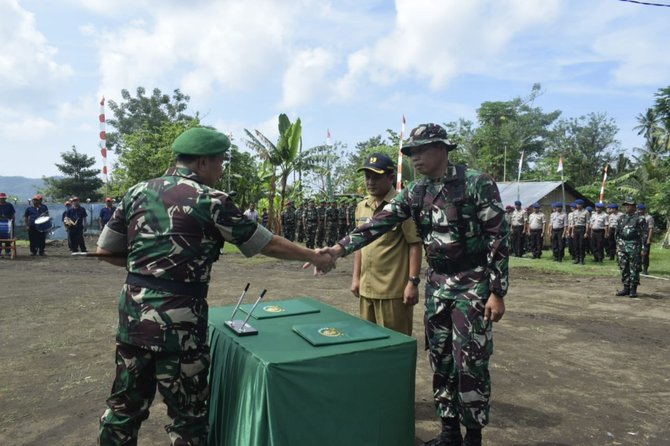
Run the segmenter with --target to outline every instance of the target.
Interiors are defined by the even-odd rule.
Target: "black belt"
[[[603,232],[606,230],[604,229],[592,229],[593,232]]]
[[[552,228],[552,231],[562,231],[565,229],[563,228]]]
[[[486,254],[482,253],[476,255],[472,255],[457,261],[440,258],[427,258],[430,268],[439,274],[453,275],[465,271],[473,269],[478,267],[487,265],[487,258]]]
[[[178,295],[186,295],[201,298],[207,298],[208,284],[200,282],[180,282],[157,278],[152,276],[128,272],[125,283],[132,286],[136,286],[171,293]]]

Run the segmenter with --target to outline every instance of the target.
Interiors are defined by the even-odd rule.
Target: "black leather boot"
[[[442,431],[436,438],[425,443],[424,446],[461,446],[463,443],[463,438],[460,429],[460,423],[458,418],[446,418],[442,420]]]
[[[616,293],[616,296],[628,296],[630,292],[630,291],[629,287],[624,287],[624,288]]]
[[[629,297],[634,298],[638,297],[637,292],[637,285],[634,285],[630,288]]]
[[[466,446],[482,446],[482,433],[481,429],[467,428],[465,439],[463,445]]]

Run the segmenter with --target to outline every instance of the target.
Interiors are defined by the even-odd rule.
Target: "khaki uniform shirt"
[[[544,229],[546,222],[545,215],[541,212],[532,212],[528,217],[529,229],[532,230]]]
[[[526,211],[522,209],[521,210],[517,210],[515,209],[512,213],[512,226],[524,226],[527,221],[528,221],[528,217]]]
[[[644,217],[647,223],[648,229],[653,229],[654,227],[654,220],[652,216],[648,214],[645,214]]]
[[[590,219],[590,215],[588,211],[586,209],[578,210],[580,209],[576,209],[572,212],[573,216],[573,226],[584,226],[584,228],[588,224]]]
[[[377,240],[361,249],[361,268],[359,293],[363,297],[373,299],[393,299],[402,298],[409,276],[409,244],[421,243],[413,219],[407,219],[402,224],[398,225]],[[382,209],[398,193],[392,188],[377,209],[375,209],[375,200],[370,195],[358,203],[355,214],[356,226],[368,223],[377,210]]]
[[[558,211],[558,212],[554,211],[550,216],[551,229],[564,229],[568,224],[568,216],[563,212]]]
[[[609,218],[605,212],[600,213],[596,212],[592,214],[590,221],[591,229],[594,230],[604,230],[609,224]]]
[[[615,212],[617,213],[612,213],[608,215],[608,226],[613,229],[616,228],[619,219],[623,214],[619,212]]]

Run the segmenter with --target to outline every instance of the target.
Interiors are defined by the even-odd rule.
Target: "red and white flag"
[[[329,129],[327,129],[326,140],[326,144],[329,146],[333,145],[332,144],[332,139],[331,134]]]
[[[101,155],[103,159],[103,165],[102,172],[105,177],[105,182],[106,184],[108,179],[107,177],[108,173],[107,168],[107,157],[106,136],[106,132],[105,109],[104,105],[105,101],[104,95],[100,102],[99,122],[100,126],[99,139],[99,146],[101,151]]]
[[[403,141],[406,122],[406,119],[404,113],[402,115],[402,121],[400,134],[399,139],[399,147],[397,169],[397,180],[396,189],[399,191],[402,187],[402,164],[403,159],[402,148]]]
[[[564,167],[563,166],[563,162],[562,155],[559,159],[558,167],[557,168],[557,172],[563,172]]]

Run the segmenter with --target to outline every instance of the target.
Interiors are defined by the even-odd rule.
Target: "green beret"
[[[200,156],[209,155],[215,155],[224,153],[230,148],[230,141],[228,137],[222,133],[212,129],[201,127],[195,127],[187,130],[180,134],[174,141],[172,145],[172,151],[176,154],[184,154]]]

